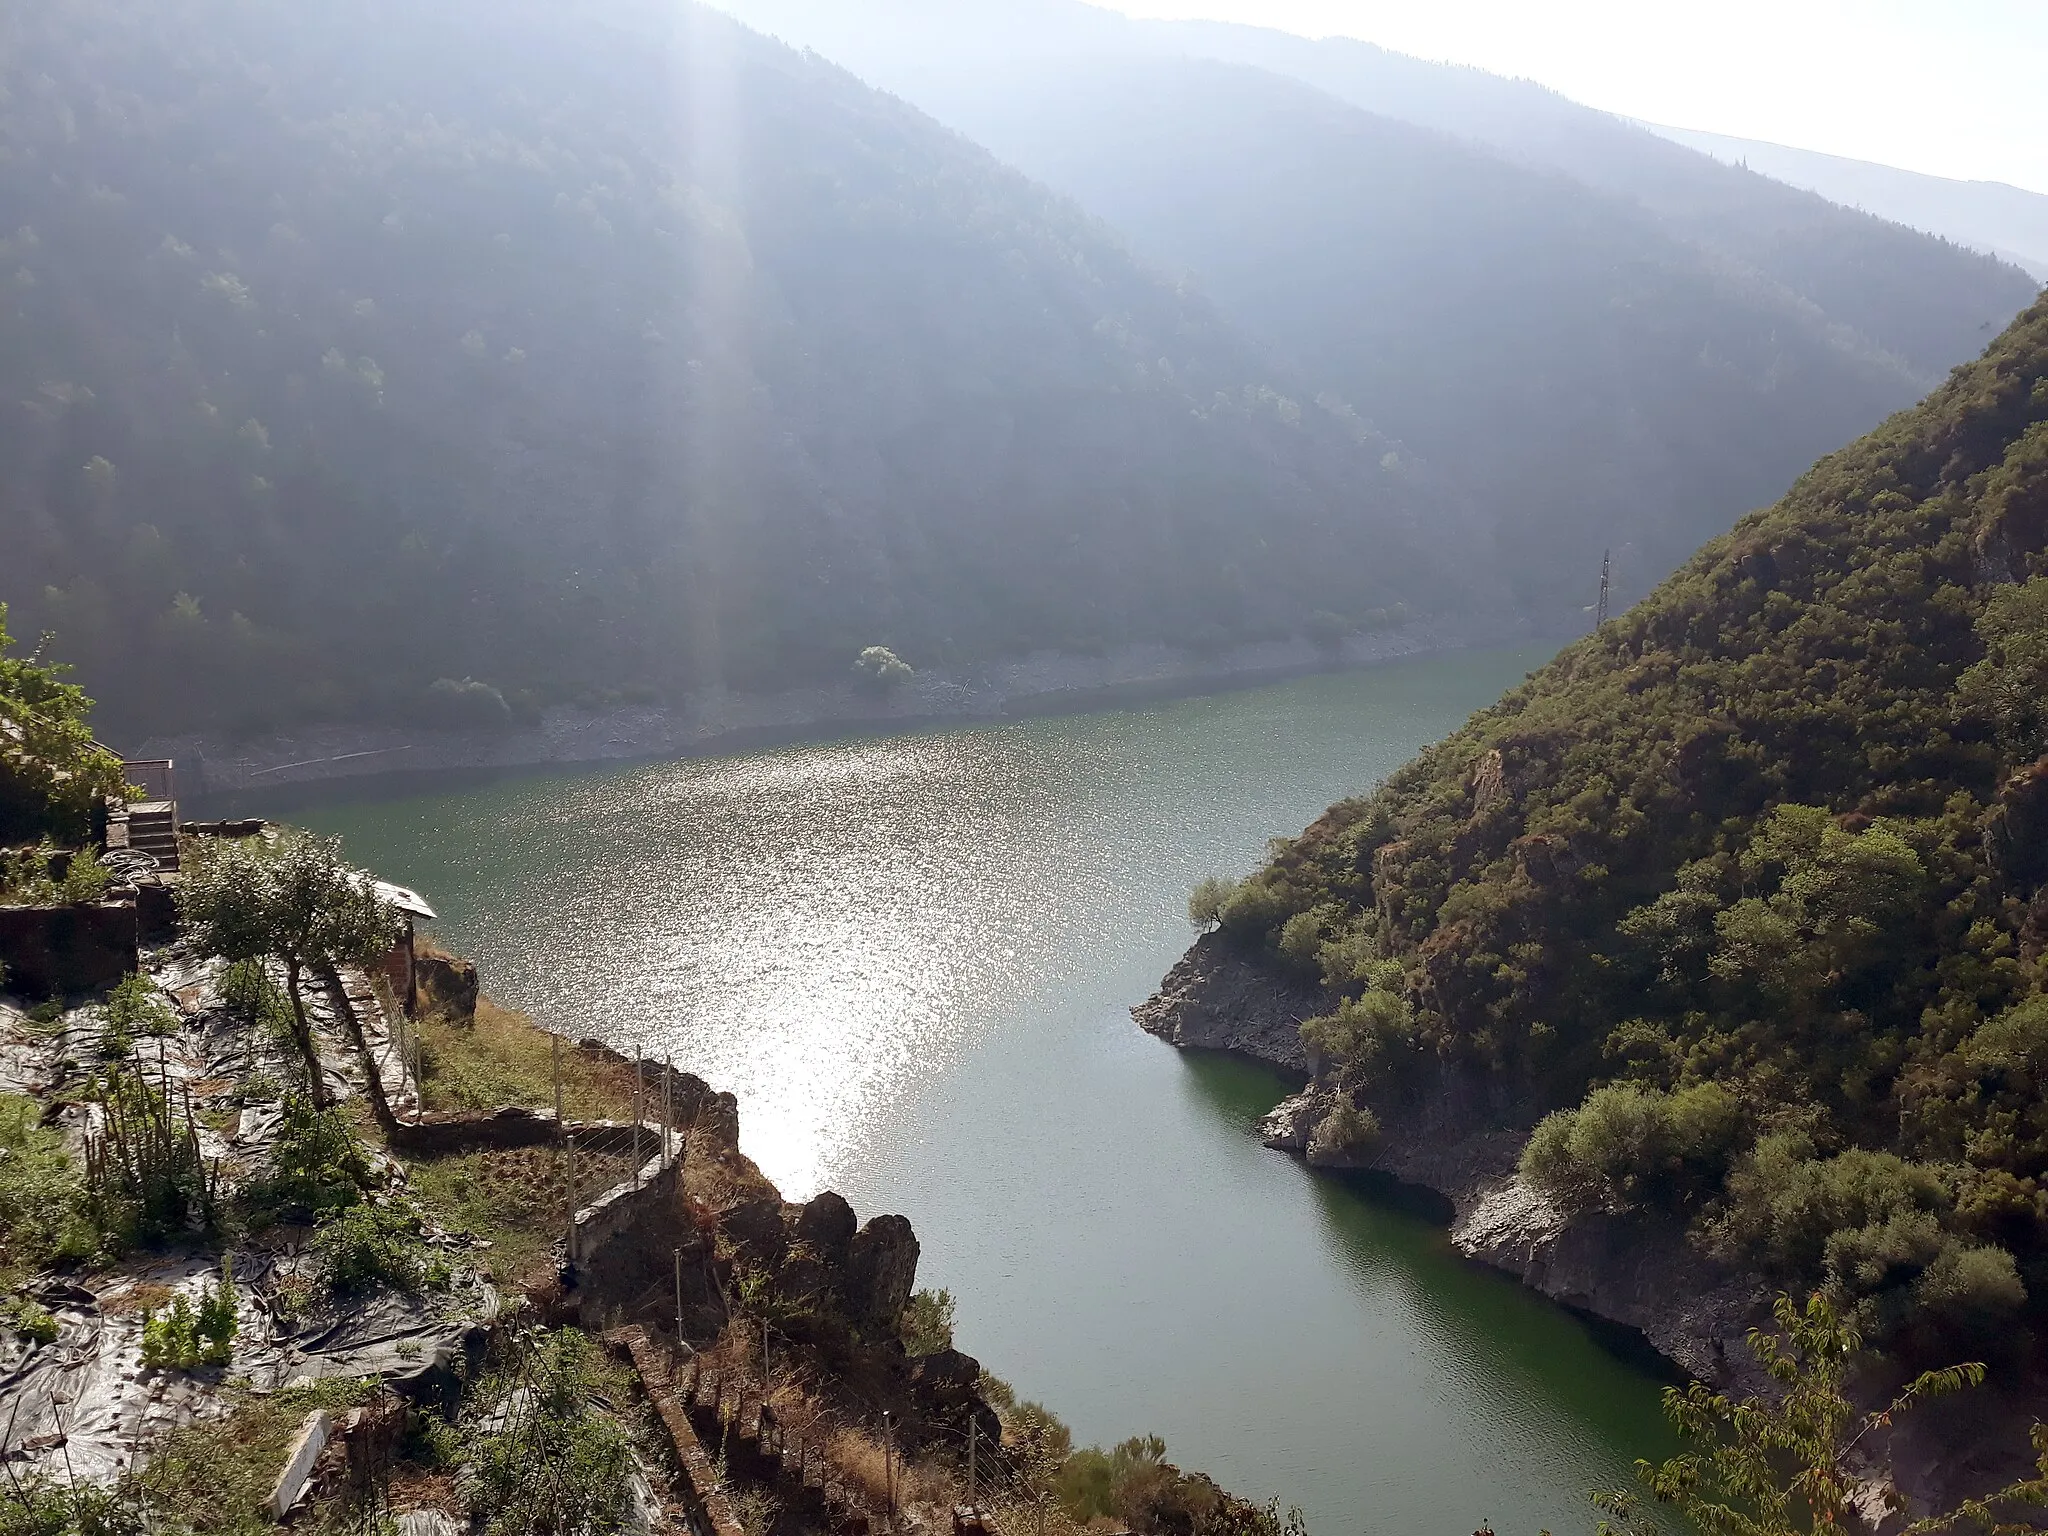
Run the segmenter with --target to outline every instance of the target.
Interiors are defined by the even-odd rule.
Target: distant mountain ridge
[[[1641,125],[1659,136],[1835,201],[1999,256],[2028,270],[2037,279],[2048,280],[2048,195],[1994,181],[1952,179],[1814,151],[1709,132],[1647,123]]]
[[[1981,347],[2037,289],[2018,269],[1719,163],[1535,86],[1347,44],[1235,26],[1135,22],[1070,0],[1007,0],[965,8],[908,0],[727,0],[745,18],[819,50],[925,109],[1091,209],[1152,263],[1181,272],[1241,323],[1481,505],[1507,558],[1520,601],[1541,624],[1563,625],[1592,600],[1603,549],[1616,548],[1624,594],[1638,594],[1741,513],[1770,500],[1813,458],[1907,404]]]

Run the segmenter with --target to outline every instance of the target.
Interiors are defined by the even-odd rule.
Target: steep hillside
[[[1359,111],[1276,75],[1196,60],[1067,64],[1056,116],[1027,99],[983,97],[973,124],[996,151],[1119,224],[1150,258],[1186,266],[1225,312],[1266,336],[1403,446],[1468,490],[1494,519],[1522,601],[1553,624],[1571,620],[1592,597],[1603,547],[1625,547],[1622,574],[1637,594],[1743,512],[1773,499],[1818,453],[1863,431],[1925,387],[1899,360],[1828,324],[1797,296],[1753,274],[1718,266],[1663,232],[1645,212],[1553,173],[1529,171],[1431,131]]]
[[[1593,596],[1603,548],[1616,547],[1624,590],[1637,596],[1739,515],[1776,497],[1813,458],[1876,424],[1978,351],[2036,291],[2019,270],[1728,167],[1531,85],[1334,42],[1321,44],[1255,29],[1133,22],[1066,0],[1014,0],[970,9],[906,0],[729,0],[729,7],[898,91],[1124,231],[1147,259],[1179,271],[1423,462],[1467,490],[1494,517],[1525,607],[1549,625],[1573,622]]]
[[[629,1],[346,0],[308,12],[245,0],[63,0],[0,19],[0,203],[8,209],[0,256],[0,590],[24,630],[56,626],[117,734],[203,718],[253,730],[308,718],[407,717],[484,724],[549,704],[844,677],[861,647],[887,643],[917,666],[1151,638],[1202,644],[1294,631],[1318,609],[1355,619],[1404,601],[1421,613],[1483,594],[1491,558],[1339,401],[1320,406],[1198,300],[1154,278],[1081,214],[903,105],[702,9]]]
[[[1301,1036],[1338,1103],[1324,1141],[1362,1147],[1439,1063],[1491,1081],[1497,1123],[1524,1131],[1547,1109],[1522,1158],[1523,1176],[1566,1212],[1678,1213],[1703,1248],[1788,1286],[1831,1282],[1858,1303],[1871,1334],[1912,1352],[1984,1351],[2008,1371],[2032,1354],[2048,1291],[2048,758],[2048,300],[1920,406],[1816,466],[1779,505],[1745,519],[1637,607],[1585,639],[1368,796],[1338,805],[1241,886],[1204,893],[1227,941],[1325,1000]]]

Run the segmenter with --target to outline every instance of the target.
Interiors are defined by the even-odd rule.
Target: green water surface
[[[904,1211],[923,1240],[922,1282],[955,1292],[960,1346],[1068,1419],[1083,1442],[1162,1433],[1175,1457],[1247,1495],[1301,1504],[1315,1533],[1590,1532],[1589,1489],[1626,1483],[1634,1457],[1668,1451],[1654,1375],[1605,1348],[1579,1320],[1453,1253],[1440,1226],[1383,1193],[1310,1174],[1247,1133],[1286,1085],[1252,1063],[1186,1057],[1139,1032],[1128,1018],[1189,941],[1185,894],[1203,875],[1246,871],[1269,835],[1296,832],[1336,797],[1362,792],[1541,660],[1535,652],[1456,655],[1131,710],[499,782],[324,790],[287,807],[295,819],[344,834],[355,858],[430,895],[447,940],[482,963],[488,988],[554,1027],[673,1057],[741,1098],[744,1146],[793,1199],[836,1187],[863,1212]]]

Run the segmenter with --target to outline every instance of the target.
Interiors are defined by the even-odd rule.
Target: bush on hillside
[[[1370,990],[1358,997],[1344,999],[1335,1014],[1314,1017],[1301,1023],[1300,1037],[1313,1065],[1320,1071],[1334,1069],[1341,1082],[1363,1085],[1411,1051],[1415,1041],[1413,1009],[1404,997],[1394,991]]]
[[[914,678],[914,669],[887,647],[872,646],[863,650],[856,659],[853,668],[858,685],[866,691],[877,695],[886,694]]]
[[[1742,1129],[1742,1114],[1732,1097],[1716,1083],[1699,1083],[1672,1093],[1628,1080],[1594,1089],[1578,1108],[1554,1112],[1540,1123],[1523,1151],[1521,1174],[1566,1212],[1629,1211],[1652,1205],[1678,1206],[1696,1201],[1719,1186]]]

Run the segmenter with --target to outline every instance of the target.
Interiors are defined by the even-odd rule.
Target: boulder
[[[765,1197],[738,1203],[719,1212],[719,1225],[749,1260],[758,1266],[771,1269],[780,1265],[787,1251],[788,1237],[779,1200]]]
[[[920,1248],[909,1221],[900,1215],[882,1215],[871,1220],[855,1234],[850,1246],[844,1290],[849,1318],[858,1325],[875,1332],[893,1330],[914,1289]]]
[[[844,1269],[859,1225],[852,1207],[837,1192],[825,1191],[803,1206],[795,1227],[795,1239],[809,1247],[821,1262],[834,1269]]]
[[[1284,1100],[1264,1117],[1259,1124],[1259,1134],[1264,1144],[1270,1148],[1300,1154],[1306,1153],[1317,1126],[1331,1108],[1330,1095],[1314,1083],[1307,1088]]]
[[[910,1386],[914,1398],[923,1413],[964,1433],[968,1420],[973,1420],[985,1444],[991,1447],[1001,1444],[1001,1420],[979,1394],[981,1369],[977,1360],[956,1350],[949,1349],[912,1360]]]
[[[474,1022],[480,989],[479,974],[473,962],[430,952],[420,952],[414,958],[414,981],[422,1011],[441,1014],[460,1025]]]

